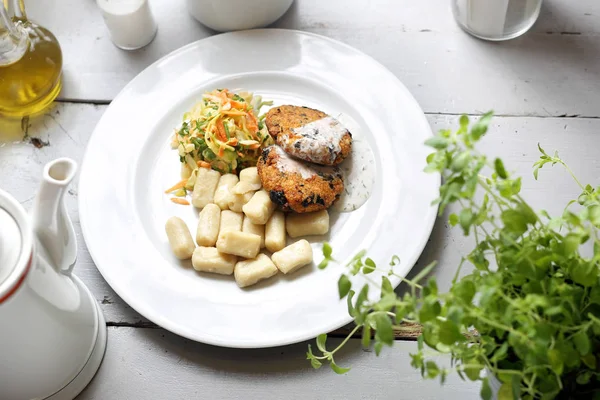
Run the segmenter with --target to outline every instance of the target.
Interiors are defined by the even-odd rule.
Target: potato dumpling
[[[265,225],[259,225],[252,223],[252,222],[249,218],[245,217],[244,218],[242,226],[242,232],[249,233],[257,235],[261,237],[261,248],[265,248]]]
[[[313,255],[312,248],[308,241],[303,239],[290,245],[272,255],[272,260],[280,271],[286,274],[290,273],[313,262]]]
[[[197,171],[197,175],[196,180],[192,194],[192,204],[196,207],[202,209],[208,204],[213,203],[214,199],[214,195],[219,181],[222,175],[217,171],[206,168],[199,168]]]
[[[268,220],[276,208],[276,204],[272,202],[267,191],[261,190],[255,193],[248,203],[243,206],[242,210],[247,217],[255,224],[264,225]]]
[[[255,284],[261,280],[274,276],[278,272],[277,268],[269,257],[264,254],[259,254],[256,258],[238,262],[235,267],[234,274],[235,280],[239,287],[246,287]]]
[[[329,216],[327,210],[323,210],[314,212],[301,214],[289,214],[286,219],[286,231],[291,238],[314,235],[321,235],[326,234],[329,230]]]
[[[180,218],[175,216],[168,219],[165,225],[165,229],[171,249],[176,257],[182,260],[189,259],[191,258],[195,248],[194,242],[190,232],[185,222]]]
[[[229,203],[234,200],[232,191],[233,187],[237,184],[239,180],[236,174],[225,174],[220,177],[214,196],[214,203],[218,205],[222,209],[220,210],[225,210],[229,209]],[[238,212],[242,210],[240,209]]]
[[[218,240],[216,246],[220,252],[235,255],[246,258],[252,258],[256,257],[260,250],[261,239],[260,236],[253,234],[235,231],[227,231]]]
[[[257,167],[250,167],[248,168],[242,169],[240,172],[240,181],[242,182],[246,182],[250,184],[257,185],[260,187],[261,183],[260,176],[259,178]]]
[[[232,275],[238,257],[220,252],[214,247],[206,247],[200,246],[194,251],[192,257],[192,264],[194,269],[198,271],[214,273],[225,275]]]
[[[280,211],[275,211],[272,215],[267,222],[265,226],[265,245],[267,249],[271,252],[275,252],[280,250],[284,248],[286,244],[285,214]]]
[[[225,232],[232,231],[241,231],[244,217],[242,213],[228,210],[224,210],[221,212],[220,221],[219,234],[218,238],[221,238]]]
[[[242,212],[243,206],[249,202],[253,196],[255,192],[251,191],[243,194],[232,194],[232,199],[229,203],[229,209],[236,212]]]
[[[207,246],[209,247],[214,246],[217,240],[220,227],[220,217],[221,211],[220,207],[215,204],[207,204],[199,214],[199,217],[196,234],[196,243],[200,246]]]

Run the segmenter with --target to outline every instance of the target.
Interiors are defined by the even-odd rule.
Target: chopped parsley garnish
[[[189,135],[189,126],[188,122],[184,121],[178,133],[180,136],[184,136]]]

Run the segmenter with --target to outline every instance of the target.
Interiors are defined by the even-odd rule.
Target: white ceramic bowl
[[[189,13],[200,22],[204,25],[214,30],[222,32],[257,28],[264,27],[274,22],[282,16],[289,8],[294,0],[186,0]]]

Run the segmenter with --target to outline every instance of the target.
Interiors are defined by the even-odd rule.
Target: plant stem
[[[488,178],[482,175],[478,175],[478,181],[481,187],[495,199],[498,205],[502,210],[502,206],[506,207],[508,206],[506,202],[501,198],[494,193],[484,180]]]
[[[334,354],[347,343],[350,338],[357,332],[359,328],[360,328],[365,324],[360,324],[362,325],[357,325],[337,347],[329,353],[332,355]]]
[[[575,175],[568,165],[563,161],[559,159],[554,159],[558,162],[567,170],[577,184],[581,189],[583,191],[587,194],[589,194],[587,190],[585,188],[580,182]]]
[[[504,330],[522,337],[530,344],[532,344],[531,340],[523,333],[514,329],[513,328],[508,326],[489,319],[478,314],[473,315],[481,321],[487,324],[496,328]]]
[[[465,259],[466,258],[462,257],[460,262],[455,273],[454,277],[452,281],[452,284],[456,283],[456,279],[457,280],[462,267],[465,261]]]

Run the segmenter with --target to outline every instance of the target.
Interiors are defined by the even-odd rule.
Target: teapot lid
[[[22,235],[19,226],[13,217],[4,209],[0,207],[0,285],[8,278],[15,267],[20,257],[22,249]]]

